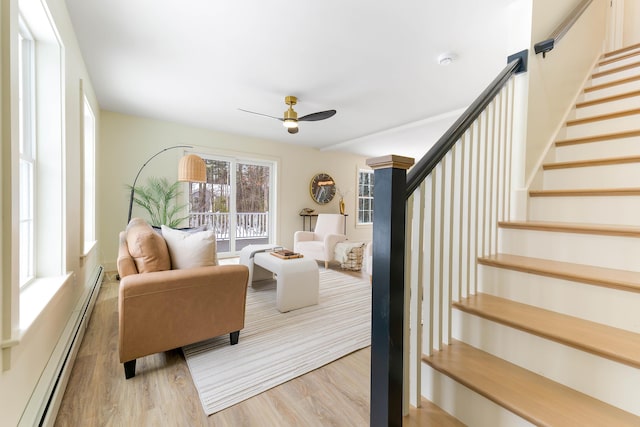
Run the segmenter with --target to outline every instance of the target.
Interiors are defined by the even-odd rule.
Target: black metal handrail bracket
[[[528,57],[528,50],[524,50],[507,57],[508,64],[467,109],[453,124],[434,145],[408,173],[405,197],[407,200],[463,135],[492,101],[513,75],[527,71]]]
[[[571,12],[565,19],[552,33],[548,38],[535,44],[534,47],[535,54],[543,53],[543,58],[546,58],[546,53],[552,50],[557,42],[563,37],[580,17],[589,6],[593,0],[582,0]]]

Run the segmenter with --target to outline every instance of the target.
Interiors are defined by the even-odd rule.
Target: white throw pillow
[[[162,235],[166,241],[170,256],[172,269],[185,269],[204,266],[210,266],[217,265],[216,242],[216,237],[213,230],[200,231],[195,233],[173,229],[162,224]]]

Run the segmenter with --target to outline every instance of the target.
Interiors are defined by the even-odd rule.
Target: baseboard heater
[[[18,425],[19,427],[34,426],[53,426],[79,347],[83,337],[104,276],[104,269],[100,264],[95,269],[90,281],[90,285],[85,292],[75,308],[44,370]]]

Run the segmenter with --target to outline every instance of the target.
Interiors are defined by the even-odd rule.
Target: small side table
[[[316,217],[319,215],[317,214],[300,214],[300,215],[303,219],[303,226],[302,231],[313,231],[312,222],[312,218]],[[307,230],[306,226],[307,218],[308,218],[309,225],[309,229]]]

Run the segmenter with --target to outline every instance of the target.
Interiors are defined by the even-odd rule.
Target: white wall
[[[606,27],[606,8],[609,4],[609,0],[595,0],[566,35],[556,45],[543,59],[542,54],[535,55],[532,47],[529,56],[529,83],[528,96],[527,141],[525,156],[525,168],[527,178],[535,173],[537,165],[558,130],[584,82],[597,57],[602,53]],[[576,5],[575,1],[535,0],[532,4],[532,44],[546,39],[557,26]]]
[[[95,251],[84,257],[82,253],[81,188],[81,131],[80,126],[81,106],[80,79],[84,81],[85,92],[94,110],[98,111],[98,105],[69,19],[64,0],[42,0],[47,5],[64,46],[63,97],[64,138],[63,142],[64,176],[64,260],[69,278],[27,330],[21,330],[18,323],[19,315],[18,259],[17,254],[17,210],[13,206],[17,205],[17,160],[18,156],[17,111],[17,44],[18,0],[2,1],[0,12],[0,64],[2,100],[2,109],[0,115],[0,128],[2,132],[2,143],[0,176],[2,192],[2,226],[0,235],[2,252],[2,273],[0,287],[0,339],[3,343],[2,358],[2,368],[0,372],[0,425],[16,425],[22,416],[39,380],[51,380],[43,372],[47,363],[76,304],[88,285],[88,281],[97,266],[97,257]]]
[[[422,158],[449,128],[462,114],[465,109],[463,108],[397,127],[373,134],[340,143],[330,147],[330,149],[347,149],[351,152],[362,154],[366,152],[372,157],[379,157],[391,154],[414,158],[416,162]]]
[[[110,112],[102,111],[101,142],[98,152],[99,165],[98,184],[99,237],[102,262],[108,270],[115,268],[118,233],[126,227],[129,193],[125,186],[131,185],[138,170],[146,160],[161,149],[175,145],[193,145],[195,151],[213,154],[238,154],[257,159],[268,159],[277,161],[276,243],[292,248],[294,232],[302,229],[302,220],[298,213],[303,207],[311,207],[322,213],[339,213],[338,197],[326,205],[314,204],[309,193],[309,182],[317,172],[328,172],[334,179],[338,188],[349,192],[345,199],[347,220],[347,237],[353,241],[371,241],[371,226],[355,227],[355,216],[357,177],[358,168],[367,168],[364,157],[337,151],[321,151],[310,148],[229,134],[172,123]],[[165,152],[152,160],[145,168],[137,183],[145,183],[148,176],[165,176],[171,180],[177,179],[177,166],[182,153],[180,149]],[[134,206],[133,216],[145,217],[145,212]]]

